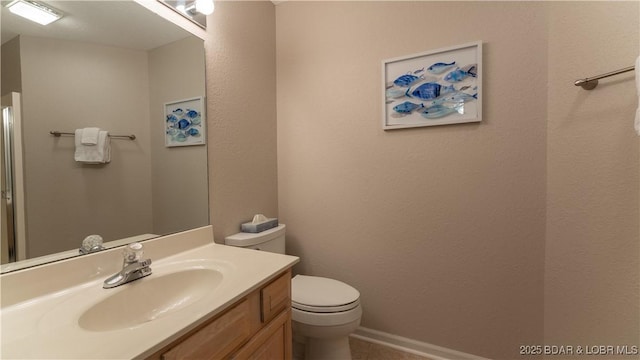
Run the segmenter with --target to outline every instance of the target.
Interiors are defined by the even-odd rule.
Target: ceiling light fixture
[[[195,5],[196,11],[197,11],[205,15],[209,15],[213,13],[215,9],[214,3],[213,0],[195,0]]]
[[[194,16],[198,12],[205,15],[210,15],[214,10],[214,5],[213,0],[196,0],[187,5],[188,1],[180,4],[176,6],[176,9],[181,12],[190,16]]]
[[[29,0],[17,0],[8,4],[7,8],[13,13],[40,24],[45,25],[49,24],[61,18],[63,14],[59,11],[37,2]]]

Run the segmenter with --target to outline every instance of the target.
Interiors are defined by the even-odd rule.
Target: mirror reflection
[[[101,235],[107,248],[209,224],[206,146],[199,141],[189,146],[165,146],[166,136],[171,124],[166,123],[168,104],[205,96],[204,52],[203,41],[132,1],[42,1],[63,15],[60,19],[44,26],[17,16],[6,9],[7,1],[1,1],[2,67],[2,177],[2,272],[77,255],[83,240],[90,235]],[[110,137],[110,162],[99,164],[78,163],[74,158],[78,146],[74,135],[52,136],[51,131],[74,134],[76,129],[99,128],[115,135],[135,135],[135,139]],[[202,122],[207,118],[202,108]]]

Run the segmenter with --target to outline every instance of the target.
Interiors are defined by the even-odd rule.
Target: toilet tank
[[[259,233],[243,233],[243,232],[232,235],[225,238],[225,244],[227,245],[265,251],[283,254],[285,253],[285,224],[280,224],[279,226]]]

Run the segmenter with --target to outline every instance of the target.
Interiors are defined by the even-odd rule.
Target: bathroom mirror
[[[101,235],[107,248],[202,226],[209,225],[206,145],[165,146],[167,104],[205,96],[204,41],[133,1],[39,1],[63,14],[62,18],[44,27],[14,15],[6,7],[9,1],[1,2],[3,133],[4,155],[13,152],[9,167],[19,182],[15,190],[2,188],[2,273],[78,255],[83,238],[93,234]],[[73,135],[52,136],[51,131],[74,134],[75,129],[98,127],[114,135],[135,135],[135,139],[111,136],[111,162],[99,165],[77,163],[74,159],[75,139]],[[10,223],[14,224],[16,241],[11,254],[5,240],[7,229],[7,202],[15,205]],[[206,101],[202,100],[202,122],[206,121]],[[9,255],[13,255],[17,261],[8,261]]]

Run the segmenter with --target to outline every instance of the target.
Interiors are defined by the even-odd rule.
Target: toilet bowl
[[[359,291],[349,285],[337,280],[317,276],[295,275],[292,280],[291,286],[292,308],[292,327],[294,339],[298,339],[305,344],[305,360],[351,360],[348,336],[359,326],[362,313]],[[278,227],[258,233],[239,233],[225,238],[225,244],[235,246],[284,254],[285,244],[285,225],[281,223]]]
[[[351,359],[348,337],[359,325],[362,314],[358,291],[345,283],[332,279],[314,276],[296,275],[292,280],[292,327],[297,339],[303,339],[305,346],[305,360],[318,360]]]

